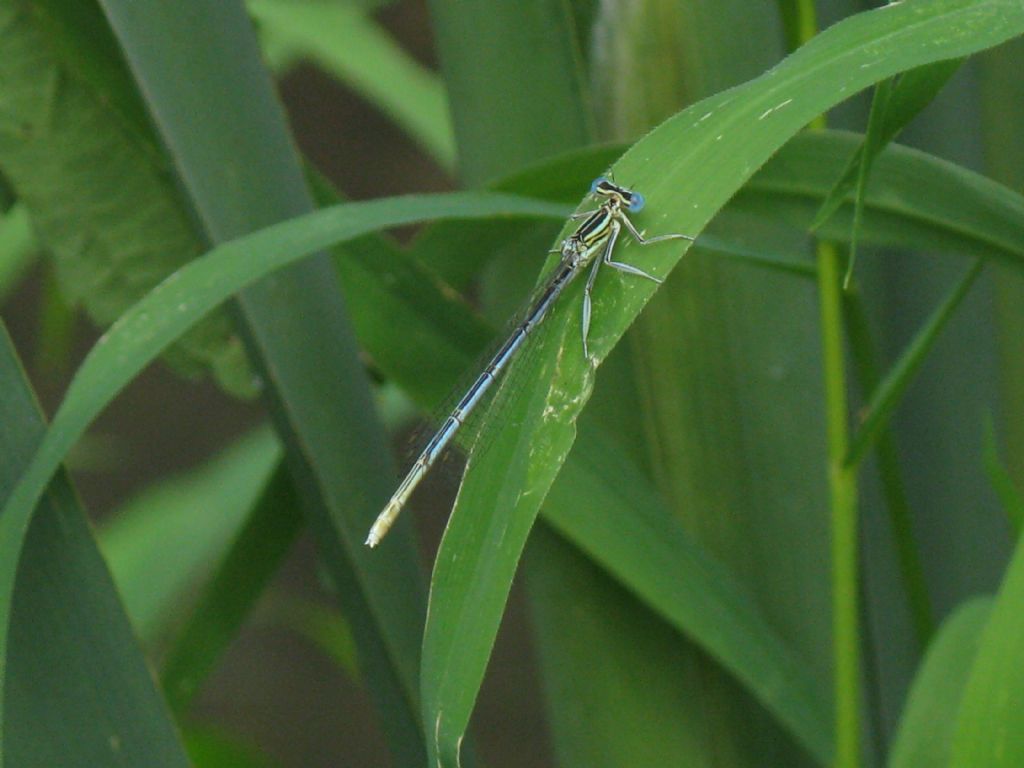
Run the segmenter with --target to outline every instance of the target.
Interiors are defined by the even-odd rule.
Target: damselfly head
[[[638,212],[645,206],[645,198],[639,193],[617,184],[606,177],[598,177],[591,185],[591,194],[617,200],[631,212]]]

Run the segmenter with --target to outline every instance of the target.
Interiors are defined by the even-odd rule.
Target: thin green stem
[[[842,260],[836,248],[831,243],[819,242],[818,251],[820,308],[821,312],[828,448],[828,473],[832,531],[834,684],[836,728],[836,767],[841,768],[860,768],[860,711],[859,670],[857,496],[856,468],[845,463],[849,441],[848,409],[843,337],[841,280]]]
[[[860,768],[860,661],[858,623],[858,564],[856,468],[845,464],[849,441],[848,410],[843,339],[841,275],[843,271],[841,258],[834,244],[819,241],[817,245],[818,279],[821,317],[828,445],[828,476],[832,532],[834,679],[836,748],[834,765],[838,768]],[[778,0],[788,44],[792,50],[806,42],[818,32],[814,0]],[[813,131],[826,128],[826,115],[820,115],[809,126]]]
[[[832,535],[834,680],[836,748],[835,767],[840,768],[860,768],[860,658],[858,622],[858,584],[857,487],[856,468],[845,464],[849,440],[848,409],[843,339],[841,275],[843,271],[841,258],[834,244],[818,241],[817,247],[819,297],[821,315],[828,446],[828,474]],[[790,44],[794,47],[804,43],[816,34],[817,24],[813,0],[779,1],[785,16],[786,5],[791,6],[787,27]],[[822,114],[810,124],[812,131],[826,128],[826,117]]]

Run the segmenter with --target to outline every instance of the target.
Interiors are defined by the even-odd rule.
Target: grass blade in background
[[[630,391],[619,381],[608,382],[603,368],[594,395],[606,394],[595,420],[640,424],[635,461],[648,470],[665,501],[666,528],[681,520],[694,538],[737,576],[759,611],[774,619],[773,626],[804,651],[822,646],[824,615],[804,609],[795,623],[793,607],[821,577],[820,559],[789,558],[789,569],[774,568],[754,552],[785,551],[794,523],[803,531],[804,550],[812,551],[824,531],[809,527],[803,510],[817,506],[802,467],[817,456],[820,429],[788,408],[781,389],[743,384],[765,381],[764,369],[785,358],[807,360],[804,366],[786,366],[787,389],[811,392],[816,378],[814,340],[798,333],[815,325],[804,312],[810,285],[691,252],[660,288],[624,339],[634,399],[620,393]],[[638,136],[684,105],[751,79],[775,64],[783,56],[771,5],[739,2],[645,2],[603,4],[600,20],[607,44],[594,48],[595,99],[600,95],[603,137],[621,140]],[[736,688],[736,680],[722,669],[705,664],[701,649],[691,648],[690,673],[676,683],[684,689],[700,688],[709,703],[695,714],[708,735],[702,761],[712,763],[724,743],[734,765],[803,764],[806,755],[794,747],[760,703]],[[785,251],[787,244],[735,217],[719,230],[731,242],[746,240],[756,250]],[[757,466],[747,447],[754,431],[772,432],[773,416],[788,433],[786,448]],[[813,746],[819,759],[827,759],[830,728],[815,729],[821,740]],[[816,683],[823,663],[815,658],[802,658]],[[784,314],[757,301],[763,295],[791,309]],[[683,231],[668,220],[647,232]],[[754,561],[761,561],[760,573],[750,569]],[[618,282],[604,273],[597,280]]]
[[[927,647],[935,631],[934,613],[921,562],[921,554],[913,529],[913,520],[905,482],[901,472],[894,427],[891,425],[880,432],[874,452],[877,464],[877,473],[886,509],[889,527],[887,532],[894,544],[906,605],[912,620],[917,650],[920,655]],[[882,378],[878,352],[867,318],[863,299],[855,288],[844,293],[844,321],[859,390],[863,393],[876,391]],[[869,563],[864,566],[865,580],[865,592],[870,592],[872,567]],[[872,663],[880,664],[879,660],[871,659]]]
[[[392,463],[329,259],[322,253],[240,293],[236,304],[238,323],[249,353],[266,384],[266,399],[322,560],[355,633],[366,686],[375,699],[394,760],[400,764],[422,761],[423,737],[417,713],[415,684],[424,600],[418,554],[408,528],[399,534],[391,558],[372,559],[361,545],[364,529],[391,488]],[[135,2],[107,0],[103,3],[149,108],[207,238],[214,244],[311,210],[312,202],[285,118],[264,66],[248,16],[238,0],[210,4],[199,0],[170,7],[151,2],[143,13]]]
[[[498,0],[483,4],[431,0],[429,4],[437,47],[448,92],[459,155],[460,174],[467,185],[474,187],[545,157],[583,146],[592,138],[592,123],[573,17],[568,4],[557,0]]]
[[[935,342],[982,271],[984,262],[978,259],[968,270],[942,305],[935,312],[883,379],[874,392],[861,420],[861,425],[851,442],[847,465],[859,464],[880,433],[887,425],[893,411],[914,378]]]
[[[203,244],[192,230],[188,212],[180,201],[137,96],[123,69],[120,53],[95,2],[77,3],[55,0],[33,3],[15,0],[0,8],[0,170],[10,181],[21,203],[26,207],[40,243],[53,255],[61,287],[70,303],[81,303],[95,322],[104,328],[172,271],[203,252]],[[182,340],[169,354],[168,362],[187,374],[210,369],[228,391],[252,395],[251,372],[226,315],[214,315]]]
[[[797,743],[821,765],[831,759],[832,736],[824,681],[810,669],[795,647],[766,620],[762,607],[750,596],[754,591],[738,582],[736,571],[718,560],[673,516],[643,475],[623,456],[620,448],[597,427],[581,425],[579,445],[545,501],[545,520],[583,552],[719,664],[728,674],[733,696],[737,680],[794,738]],[[685,676],[674,681],[683,690],[692,690]],[[795,760],[789,747],[775,745],[779,753]],[[715,676],[717,683],[725,690],[724,681]]]
[[[303,522],[297,495],[290,476],[283,464],[279,464],[247,521],[211,580],[186,625],[168,653],[163,666],[161,682],[172,710],[180,717],[228,645],[238,632],[243,622],[277,570],[301,529]]]
[[[590,561],[545,526],[538,526],[524,557],[533,610],[538,625],[540,665],[547,693],[549,719],[560,765],[594,768],[651,768],[695,764],[707,747],[698,710],[704,704],[681,684],[691,663],[686,648],[675,634]]]
[[[248,0],[247,7],[261,26],[264,45],[278,70],[298,59],[309,58],[377,106],[424,148],[441,167],[452,173],[455,163],[455,147],[444,88],[437,76],[422,67],[391,39],[364,10],[353,3],[298,3],[279,0]]]
[[[1024,30],[1024,9],[1012,2],[920,1],[858,15],[829,29],[767,74],[750,83],[706,100],[659,127],[631,149],[616,167],[617,174],[645,192],[649,205],[637,225],[650,231],[698,231],[759,166],[802,126],[843,97],[902,70],[991,46]],[[589,394],[589,378],[579,351],[575,313],[562,307],[554,311],[539,334],[537,355],[523,381],[537,381],[509,418],[522,425],[517,434],[500,434],[485,456],[469,467],[437,559],[424,644],[423,673],[424,722],[437,741],[430,746],[443,765],[454,765],[521,549],[538,508],[574,440],[573,423]],[[645,285],[616,286],[606,283],[596,295],[591,348],[601,360],[654,291]],[[680,257],[679,247],[657,247],[641,255],[626,245],[622,257],[656,274],[666,274]]]
[[[185,768],[188,763],[166,706],[155,686],[73,490],[63,473],[52,480],[20,552],[5,551],[7,568],[17,568],[17,592],[6,598],[0,649],[4,674],[0,715],[0,766],[109,766],[140,765]],[[0,496],[6,499],[44,432],[44,423],[4,329],[0,328],[0,441]]]
[[[879,155],[873,175],[876,180],[868,191],[862,241],[885,246],[913,248],[952,254],[964,258],[983,257],[1004,263],[1020,273],[1024,270],[1024,198],[1012,190],[985,177],[931,155],[895,144]],[[859,137],[845,132],[833,131],[801,135],[769,162],[732,200],[728,208],[756,216],[778,218],[803,231],[813,218],[815,208],[829,191],[834,172],[841,167],[842,155],[857,147]],[[848,205],[824,226],[824,235],[841,242],[849,238],[851,214]]]
[[[262,755],[252,746],[218,728],[190,726],[184,730],[184,737],[190,758],[196,768],[280,768],[279,764]]]
[[[281,456],[281,447],[270,429],[264,427],[242,438],[197,469],[150,486],[123,505],[99,528],[99,543],[135,630],[148,648],[166,634],[192,587],[206,577],[241,527]]]

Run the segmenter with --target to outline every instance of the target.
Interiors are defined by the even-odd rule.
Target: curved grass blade
[[[922,563],[920,549],[914,534],[912,515],[906,487],[900,468],[898,451],[893,428],[890,423],[879,435],[875,449],[878,476],[889,519],[891,535],[895,548],[909,611],[912,618],[919,652],[923,652],[927,647],[935,630],[935,621]],[[860,391],[868,396],[877,389],[881,380],[879,357],[871,332],[864,304],[858,291],[853,289],[844,295],[844,321]]]
[[[343,205],[304,216],[222,245],[169,277],[113,325],[92,350],[76,374],[39,448],[0,512],[0,653],[5,651],[15,571],[32,514],[47,485],[66,454],[105,405],[171,342],[206,314],[237,291],[270,272],[339,241],[382,229],[446,215],[478,216],[523,215],[563,217],[564,207],[501,195],[458,193],[450,195],[412,197]]]
[[[701,102],[668,121],[635,145],[614,168],[616,173],[647,195],[648,207],[636,224],[649,232],[680,231],[696,235],[761,164],[804,125],[844,97],[902,70],[986,48],[1024,31],[1024,8],[1010,1],[913,0],[855,16],[822,33],[761,78]],[[504,432],[478,465],[471,461],[436,561],[423,648],[422,685],[423,721],[433,740],[429,743],[432,765],[456,766],[459,748],[482,678],[522,547],[540,505],[574,441],[576,418],[589,396],[593,372],[580,355],[577,312],[568,300],[550,316],[538,342],[541,350],[526,379],[538,383],[517,401],[520,430]],[[607,282],[595,300],[591,350],[602,360],[653,292],[653,286]],[[685,249],[667,245],[642,251],[626,244],[617,256],[655,274],[666,275]]]

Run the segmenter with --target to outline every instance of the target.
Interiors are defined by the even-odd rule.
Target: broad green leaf
[[[1024,613],[1020,608],[1024,599],[1024,540],[1018,540],[1014,555],[992,607],[990,617],[981,634],[976,654],[968,674],[956,720],[951,748],[950,768],[988,768],[1017,766],[1024,763],[1024,665],[1020,664],[1024,649]]]
[[[93,3],[73,3],[59,0],[37,3],[15,0],[0,8],[0,168],[27,210],[40,242],[54,257],[61,286],[70,302],[81,303],[95,322],[104,328],[170,272],[202,253],[202,243],[194,234],[185,208],[139,110],[136,95],[128,90],[119,55],[100,12]],[[224,315],[215,315],[191,332],[169,354],[168,360],[181,371],[194,374],[209,368],[229,391],[251,394],[251,377],[238,340]]]
[[[910,0],[850,18],[827,30],[759,79],[701,102],[657,128],[629,151],[615,167],[616,175],[643,191],[649,203],[636,225],[652,233],[677,231],[696,234],[769,156],[811,119],[848,95],[903,70],[979,50],[1024,31],[1024,8],[1010,1]],[[519,429],[501,432],[482,459],[471,460],[436,561],[423,650],[422,695],[425,729],[435,737],[430,749],[444,767],[457,764],[458,746],[469,719],[520,554],[535,516],[575,438],[574,422],[589,396],[594,372],[580,352],[576,310],[571,299],[555,310],[537,333],[538,352],[528,360],[521,381],[537,382],[518,397],[515,411],[504,416]],[[607,280],[596,293],[590,348],[601,361],[655,290],[645,281]],[[642,250],[624,243],[618,256],[656,275],[666,275],[686,250],[670,243]]]
[[[0,705],[0,766],[87,766],[97,768],[130,765],[186,767],[188,762],[164,703],[158,694],[75,494],[63,472],[52,480],[19,552],[7,550],[2,560],[8,576],[4,608],[4,640],[0,645],[4,683]],[[0,328],[0,449],[0,498],[7,498],[19,475],[23,472],[45,428],[41,415],[4,329]],[[14,595],[10,594],[14,572],[18,578]]]
[[[446,170],[454,170],[455,150],[445,91],[440,80],[401,49],[364,10],[352,3],[298,3],[285,0],[248,0],[247,7],[261,26],[261,33],[275,54],[280,68],[282,57],[288,62],[307,58],[352,88],[378,107],[425,149]]]
[[[247,517],[282,453],[271,430],[264,428],[252,432],[195,470],[168,478],[148,488],[120,507],[99,529],[99,542],[135,630],[149,647],[164,635],[186,602],[190,589],[207,577]]]
[[[950,752],[957,713],[968,675],[977,652],[981,636],[990,615],[993,602],[991,598],[976,598],[962,605],[944,622],[920,665],[905,705],[898,730],[894,738],[889,763],[890,768],[929,768],[949,765]]]

